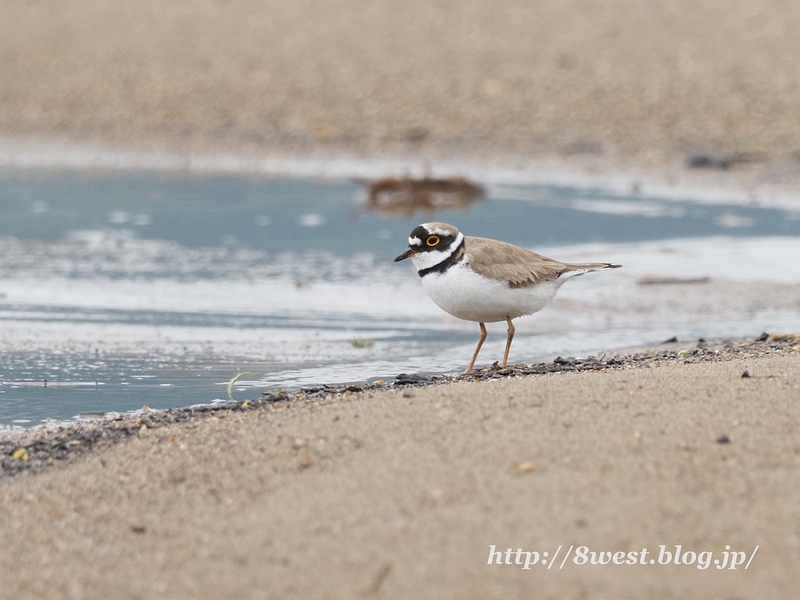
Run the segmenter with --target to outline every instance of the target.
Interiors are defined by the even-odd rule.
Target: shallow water
[[[68,420],[80,413],[189,405],[227,398],[227,381],[241,371],[253,372],[236,383],[237,397],[250,397],[257,390],[393,377],[400,372],[461,370],[477,341],[477,326],[445,316],[425,295],[410,265],[391,262],[405,247],[408,232],[420,222],[434,219],[451,222],[469,234],[503,239],[563,260],[606,260],[624,263],[625,269],[588,275],[564,286],[553,304],[540,314],[519,320],[511,361],[530,361],[652,344],[677,334],[681,339],[745,335],[800,328],[800,272],[793,257],[800,256],[800,213],[776,209],[619,196],[598,190],[550,186],[491,186],[486,200],[466,211],[388,218],[366,211],[360,184],[343,181],[278,180],[150,174],[30,172],[5,172],[0,184],[0,426],[31,426],[48,418]],[[485,365],[501,357],[505,327],[494,325],[478,362]],[[701,283],[640,285],[645,277],[711,278]]]

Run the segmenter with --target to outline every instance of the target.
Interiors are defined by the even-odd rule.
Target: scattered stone
[[[722,444],[730,443],[730,439],[727,435],[723,435],[718,438],[717,438],[716,442]]]
[[[287,396],[285,390],[280,390],[277,392],[265,392],[262,396],[261,400],[265,402],[273,403],[281,400],[286,399]]]
[[[662,342],[662,344],[678,343],[679,340],[678,340],[677,336],[674,336]]]
[[[432,381],[431,377],[425,375],[419,374],[399,374],[395,379],[393,383],[395,385],[404,385],[424,383],[431,383]]]
[[[751,376],[748,370],[744,370],[741,376],[741,378],[750,378]]]
[[[769,339],[769,335],[767,332],[763,332],[756,338],[755,339],[756,342],[764,342],[768,340]]]
[[[800,339],[800,334],[775,334],[770,336],[769,340],[774,342],[779,341],[796,340]]]

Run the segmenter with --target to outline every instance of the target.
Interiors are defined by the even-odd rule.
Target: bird
[[[460,319],[480,323],[480,339],[465,373],[471,372],[487,334],[485,323],[506,321],[507,325],[507,340],[501,368],[506,367],[515,329],[511,320],[541,311],[553,298],[561,285],[573,277],[597,270],[618,268],[622,265],[607,263],[567,263],[558,261],[503,241],[479,237],[465,236],[454,226],[439,221],[420,224],[410,233],[407,250],[395,258],[394,262],[411,259],[430,298],[444,311]]]

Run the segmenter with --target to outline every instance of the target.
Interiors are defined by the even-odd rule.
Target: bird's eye
[[[431,236],[427,238],[426,242],[427,246],[432,247],[438,245],[441,239],[437,236]]]

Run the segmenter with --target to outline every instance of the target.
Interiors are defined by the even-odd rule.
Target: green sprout
[[[228,382],[227,389],[227,393],[230,400],[232,403],[234,400],[232,394],[232,388],[234,384],[237,380],[243,376],[249,374],[253,374],[250,372],[240,372]]]

